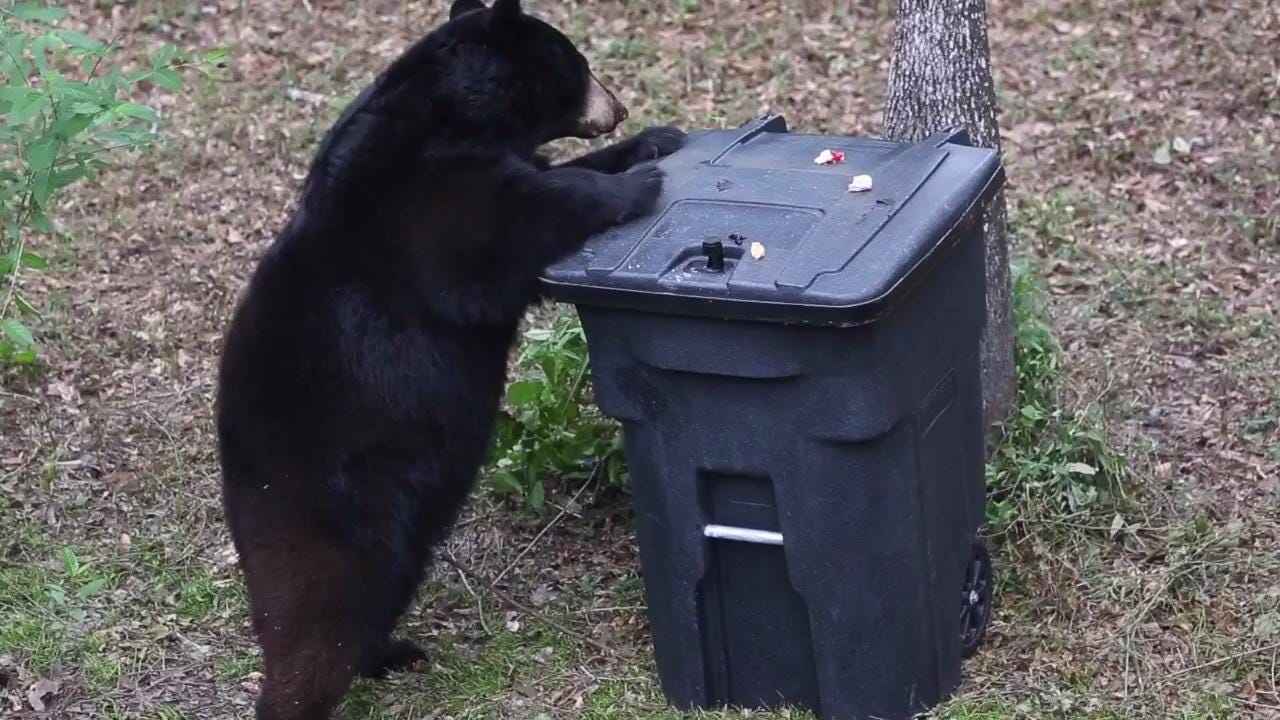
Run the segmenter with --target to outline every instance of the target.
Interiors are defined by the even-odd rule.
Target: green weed
[[[65,548],[56,556],[61,568],[54,570],[35,565],[19,566],[0,565],[0,653],[14,653],[38,672],[47,671],[69,657],[94,655],[94,644],[82,634],[94,596],[108,589],[112,582],[112,577],[99,571],[92,563],[83,562],[72,548]],[[106,683],[113,673],[108,667],[97,667],[94,673]]]
[[[536,510],[545,504],[547,478],[582,479],[599,474],[612,484],[627,482],[620,431],[615,423],[599,414],[591,400],[586,339],[578,320],[571,312],[562,311],[549,328],[528,330],[518,361],[520,379],[508,386],[505,410],[499,418],[489,480],[492,487],[500,493],[522,497]]]
[[[1015,361],[1018,395],[1016,411],[1003,427],[1003,442],[987,467],[987,480],[993,497],[988,506],[988,523],[992,530],[999,533],[1020,521],[1036,517],[1076,517],[1110,505],[1121,494],[1128,472],[1126,462],[1111,449],[1099,409],[1090,406],[1076,412],[1062,407],[1059,392],[1060,352],[1046,319],[1040,278],[1027,266],[1017,266],[1013,274],[1013,307],[1015,327]]]

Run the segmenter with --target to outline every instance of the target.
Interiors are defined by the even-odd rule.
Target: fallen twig
[[[535,537],[531,540],[511,562],[507,567],[494,578],[493,583],[501,582],[505,577],[532,549],[568,512],[567,508],[573,505],[579,497],[593,481],[598,473],[594,470],[585,482],[551,521],[539,531]]]
[[[1226,656],[1168,674],[1164,679],[1163,684],[1175,678],[1188,674],[1213,667],[1243,658],[1276,650],[1280,650],[1280,642],[1279,642]]]
[[[619,655],[611,648],[596,640],[545,615],[515,599],[498,588],[491,582],[486,581],[462,562],[446,555],[442,560],[464,574],[487,585],[489,591],[502,602],[514,609],[536,618],[557,630],[584,642],[601,652],[607,655],[615,657]]]

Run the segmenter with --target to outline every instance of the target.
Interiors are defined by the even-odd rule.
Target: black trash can
[[[964,132],[947,132],[915,145],[788,133],[781,117],[770,117],[737,130],[693,132],[685,149],[662,161],[669,174],[665,194],[655,216],[608,232],[546,272],[543,289],[550,297],[575,304],[586,332],[599,407],[624,425],[644,582],[659,674],[666,696],[679,708],[793,706],[833,719],[908,718],[942,700],[959,682],[961,660],[980,643],[990,608],[991,567],[978,535],[985,509],[979,342],[985,316],[982,205],[1004,181],[996,153],[968,146]],[[845,153],[840,164],[815,164],[824,148]],[[854,175],[871,175],[871,190],[851,192]]]

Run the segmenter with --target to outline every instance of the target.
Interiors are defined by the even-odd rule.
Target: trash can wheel
[[[993,590],[995,578],[987,543],[981,538],[974,538],[971,554],[965,568],[960,619],[961,639],[961,656],[966,659],[974,655],[984,641],[991,616]]]

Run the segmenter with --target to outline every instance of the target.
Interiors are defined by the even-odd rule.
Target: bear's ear
[[[468,12],[484,9],[484,4],[479,0],[455,0],[451,7],[449,15],[450,20]]]
[[[506,20],[513,19],[521,15],[522,11],[520,0],[496,0],[493,6],[493,13],[495,18],[501,20]]]

